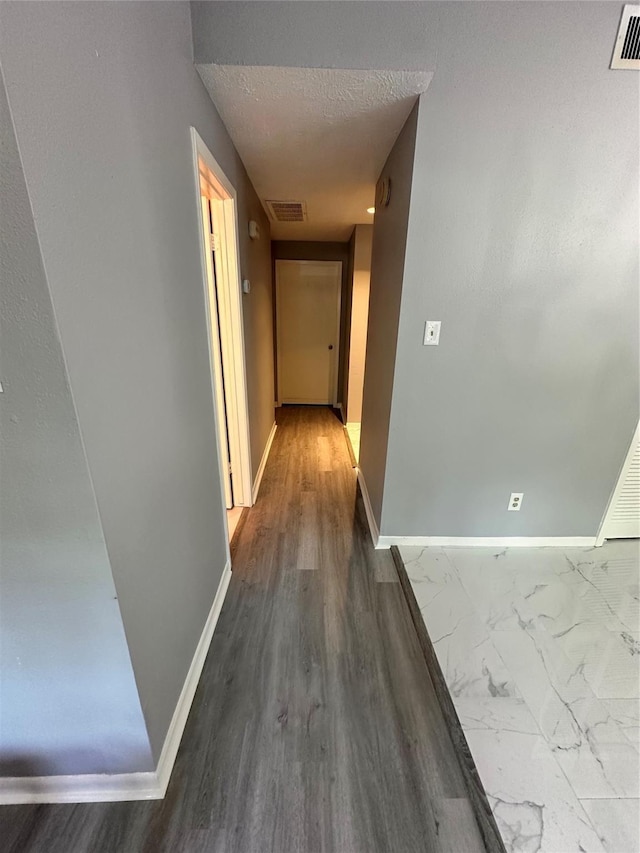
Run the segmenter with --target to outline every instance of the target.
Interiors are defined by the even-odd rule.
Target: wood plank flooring
[[[188,722],[166,798],[156,802],[67,805],[8,806],[0,808],[0,850],[4,853],[255,853],[440,853],[474,853],[485,850],[446,724],[443,718],[390,553],[373,549],[341,425],[329,409],[288,407],[278,410],[278,428],[256,506],[244,513],[233,545],[233,576]]]

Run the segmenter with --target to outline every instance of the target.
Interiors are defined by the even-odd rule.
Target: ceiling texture
[[[301,201],[306,205],[307,219],[300,222],[272,222],[272,238],[282,240],[347,240],[355,224],[371,223],[374,217],[366,209],[374,205],[375,185],[388,155],[418,96],[426,90],[432,77],[432,72],[387,70],[352,70],[198,64],[197,69],[234,143],[263,204],[268,200]]]

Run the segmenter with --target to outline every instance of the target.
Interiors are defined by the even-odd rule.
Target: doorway
[[[195,178],[198,197],[198,211],[202,266],[206,308],[217,444],[223,501],[227,511],[226,524],[229,540],[238,521],[241,508],[252,505],[250,444],[245,366],[241,287],[238,258],[237,199],[235,190],[197,132],[192,128],[192,144]]]
[[[313,261],[277,260],[275,265],[276,277],[276,323],[278,404],[307,404],[336,406],[338,394],[338,377],[342,275],[342,263],[338,261]]]

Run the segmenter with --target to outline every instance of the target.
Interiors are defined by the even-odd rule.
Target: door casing
[[[216,423],[221,422],[218,416],[221,394],[216,381],[215,356],[212,335],[216,320],[215,305],[211,305],[207,258],[212,248],[206,245],[203,206],[201,202],[201,185],[205,183],[209,191],[214,221],[214,232],[219,240],[219,251],[216,255],[216,268],[220,310],[220,339],[230,458],[232,467],[233,503],[239,506],[252,506],[252,482],[248,402],[246,374],[242,298],[240,274],[236,191],[196,130],[191,128],[192,152],[203,287],[204,292],[211,371],[212,393]],[[222,466],[228,463],[223,459],[219,432],[216,428],[216,444],[221,475],[220,486],[224,506],[226,503]]]

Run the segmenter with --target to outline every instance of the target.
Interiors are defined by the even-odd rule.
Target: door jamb
[[[203,161],[209,172],[207,178],[215,187],[221,198],[223,239],[221,248],[225,273],[222,283],[227,311],[228,338],[222,335],[227,417],[232,473],[234,505],[250,507],[252,504],[251,461],[242,300],[242,290],[240,276],[237,198],[236,191],[196,130],[191,127],[192,152],[202,279],[205,299],[214,411],[216,406],[215,379],[212,360],[211,327],[212,312],[209,305],[206,256],[205,252],[211,250],[204,246],[204,224],[202,215],[199,161]],[[216,441],[219,467],[222,463],[218,434],[216,429]],[[224,507],[224,485],[221,476],[220,483]]]

